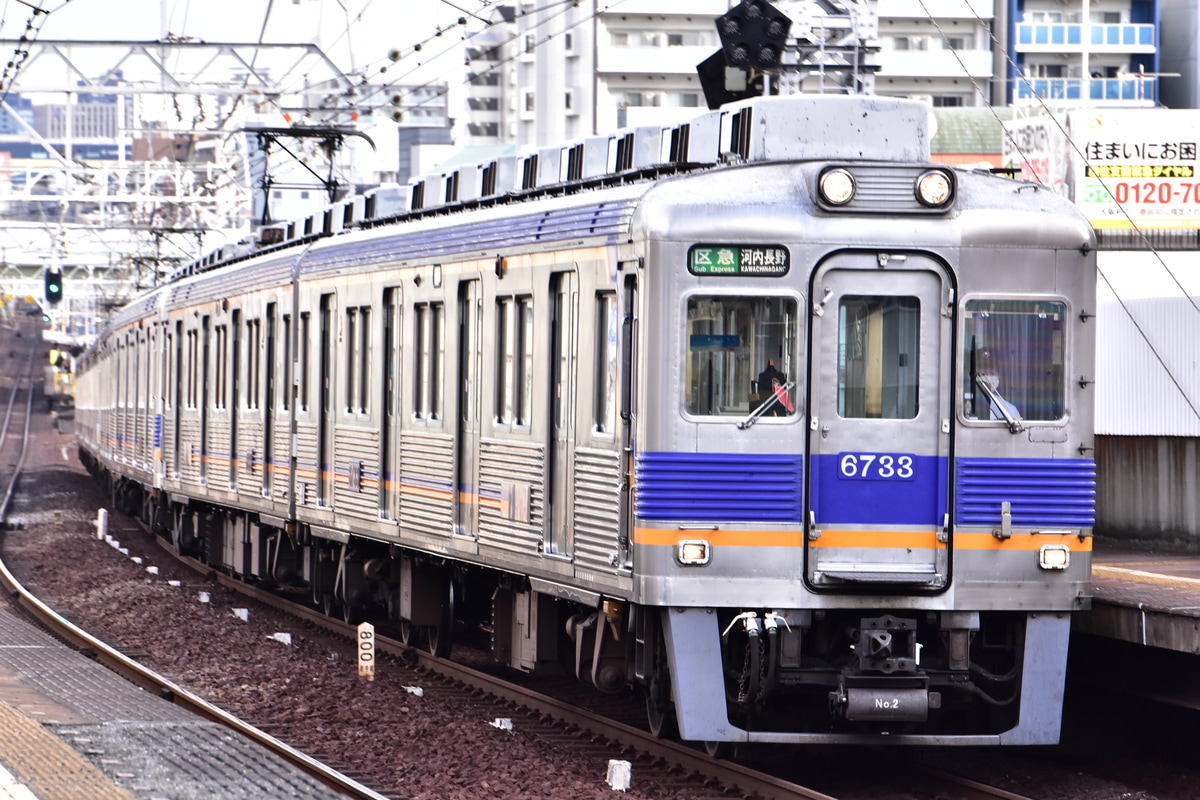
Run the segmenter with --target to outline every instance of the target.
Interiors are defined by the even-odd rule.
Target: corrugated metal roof
[[[959,107],[933,109],[937,130],[931,141],[931,151],[935,154],[998,154],[1002,152],[1002,126],[1000,120],[1013,119],[1015,111],[1011,108]]]
[[[1099,259],[1096,390],[1096,430],[1097,434],[1137,436],[1200,436],[1200,309],[1200,253],[1100,252]]]

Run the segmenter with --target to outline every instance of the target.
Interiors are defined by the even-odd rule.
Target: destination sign
[[[689,249],[688,268],[690,273],[696,275],[717,275],[763,277],[779,277],[787,274],[790,268],[790,258],[788,249],[781,245],[727,245],[694,245]]]

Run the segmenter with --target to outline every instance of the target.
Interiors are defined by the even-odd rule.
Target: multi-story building
[[[830,0],[822,4],[774,0],[793,20],[792,34],[801,36],[812,27],[807,16],[848,11],[849,35],[859,35],[871,57],[862,67],[874,72],[873,87],[876,94],[922,99],[934,107],[976,107],[1043,102],[1053,105],[1157,105],[1159,69],[1159,0]],[[685,5],[672,0],[628,0],[607,11],[596,1],[573,4],[545,4],[530,0],[517,0],[516,6],[499,8],[493,25],[468,43],[468,144],[503,142],[532,147],[644,124],[666,124],[693,115],[706,104],[695,68],[721,46],[714,21],[738,0],[699,0]],[[807,92],[814,90],[811,79],[802,84]],[[871,81],[859,86],[870,92]]]
[[[470,97],[468,107],[471,142],[500,141],[531,147],[644,124],[662,124],[691,117],[706,105],[695,67],[720,47],[714,21],[734,4],[726,0],[695,0],[685,5],[674,0],[626,0],[613,10],[601,10],[595,2],[572,4],[546,4],[528,0],[519,0],[507,22],[496,30],[492,40],[473,39],[468,52]]]
[[[508,66],[517,54],[518,43],[515,8],[511,6],[494,7],[489,27],[469,37],[466,46],[467,83],[465,145],[495,144],[504,141],[515,141],[515,121],[517,113],[515,98],[515,69]]]
[[[1014,61],[1007,65],[1008,84],[1006,102],[1017,104],[1039,100],[1055,105],[1104,106],[1156,106],[1159,95],[1159,0],[1101,0],[1063,3],[1058,0],[1009,0],[1008,49]]]
[[[996,23],[993,0],[878,0],[880,50],[875,84],[876,94],[921,99],[936,107],[984,106],[1003,102],[1003,94],[995,84],[996,67],[993,56],[992,32]]]

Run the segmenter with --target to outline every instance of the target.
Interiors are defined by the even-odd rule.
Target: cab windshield
[[[796,388],[795,344],[797,307],[795,299],[782,297],[710,296],[697,295],[688,298],[686,342],[685,408],[689,414],[701,416],[744,416],[766,404],[763,416],[791,416],[795,414]]]
[[[1065,349],[1066,307],[1062,302],[1013,300],[969,300],[965,305],[964,323],[963,412],[966,419],[1002,422],[1016,420],[1054,421],[1065,415]]]

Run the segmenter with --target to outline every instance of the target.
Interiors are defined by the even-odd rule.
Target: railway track
[[[21,609],[39,625],[69,645],[86,654],[144,690],[156,694],[203,719],[219,723],[233,732],[275,753],[318,781],[355,800],[388,800],[385,796],[295,749],[161,676],[70,622],[24,587],[0,558],[0,581],[11,603]],[[29,446],[35,382],[33,371],[34,347],[30,345],[23,376],[13,379],[0,434],[0,455],[6,467],[1,476],[5,490],[0,507],[0,526],[5,525],[13,499],[18,491]],[[9,435],[10,427],[21,427],[20,436]]]
[[[879,797],[879,786],[866,789],[853,788],[831,794],[761,770],[721,758],[712,758],[702,750],[680,743],[656,738],[650,732],[489,673],[406,645],[397,639],[376,634],[376,651],[387,653],[431,675],[436,675],[470,693],[484,693],[530,718],[551,722],[554,727],[578,740],[605,743],[616,752],[635,754],[639,763],[656,770],[696,776],[712,790],[713,797],[733,797],[823,800],[865,800]],[[356,626],[324,614],[318,610],[213,570],[197,560],[178,554],[166,541],[156,538],[163,552],[201,574],[212,576],[222,585],[275,610],[317,626],[345,640],[351,651],[356,639]],[[913,798],[938,797],[947,800],[1029,800],[1024,796],[941,770],[912,766],[895,773],[888,791],[902,790]]]

